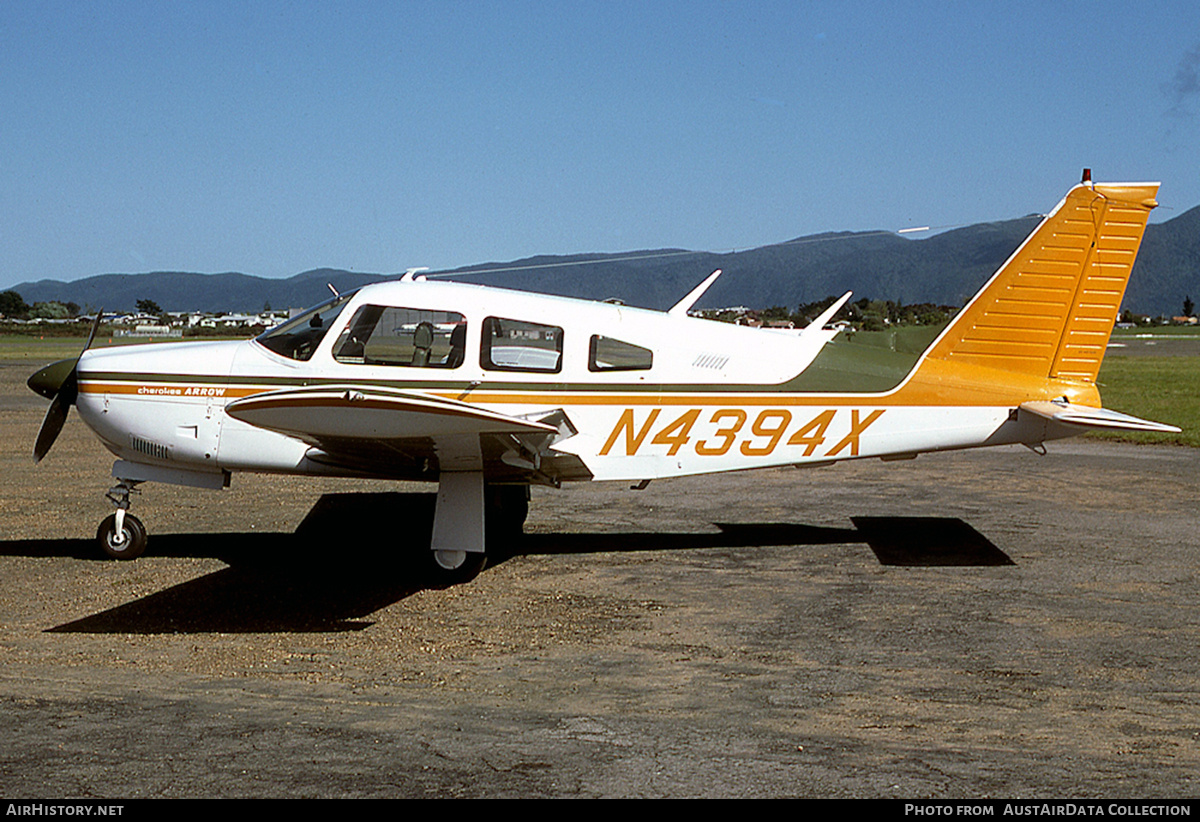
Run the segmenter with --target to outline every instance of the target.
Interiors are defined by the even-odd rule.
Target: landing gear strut
[[[117,510],[102,521],[97,532],[97,539],[105,555],[111,559],[130,560],[140,557],[145,550],[147,542],[147,533],[145,527],[138,518],[128,513],[131,493],[137,493],[135,481],[120,480],[105,496],[116,506]]]
[[[482,502],[479,508],[468,507],[467,501],[453,495],[439,496],[439,515],[459,522],[482,514],[482,521],[475,520],[476,540],[477,548],[472,550],[457,549],[452,539],[437,539],[438,528],[435,520],[435,535],[433,549],[429,554],[431,561],[427,565],[436,586],[443,587],[468,582],[476,577],[488,563],[489,556],[495,559],[502,557],[512,550],[522,531],[522,527],[528,510],[529,490],[527,485],[484,485],[480,476],[475,482],[483,500],[470,500],[475,504]],[[464,531],[450,536],[461,538]],[[443,474],[442,482],[446,483],[448,476]]]

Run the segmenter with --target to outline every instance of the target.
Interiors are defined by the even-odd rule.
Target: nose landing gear
[[[147,533],[145,527],[138,518],[128,513],[131,493],[137,493],[136,482],[122,480],[105,495],[117,508],[115,513],[107,517],[101,522],[97,532],[97,539],[105,555],[111,559],[130,560],[139,557],[145,550],[147,542]]]

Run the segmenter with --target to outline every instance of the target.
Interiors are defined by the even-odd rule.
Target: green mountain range
[[[857,296],[911,303],[963,304],[1011,254],[1038,223],[1037,214],[1025,218],[968,226],[916,241],[890,232],[832,233],[808,236],[769,246],[724,254],[665,249],[606,254],[534,257],[505,263],[488,262],[452,271],[455,280],[592,299],[617,298],[630,305],[664,309],[673,305],[716,267],[726,272],[696,306],[701,309],[740,305],[756,308],[797,305],[852,290]],[[167,311],[257,312],[267,305],[277,309],[312,305],[329,297],[328,283],[341,292],[400,274],[363,273],[334,269],[313,269],[286,279],[269,279],[237,273],[206,274],[175,272],[100,275],[69,282],[49,280],[21,283],[13,288],[30,304],[42,301],[73,302],[83,307],[118,311],[133,310],[137,300],[150,299]],[[1185,296],[1200,300],[1200,206],[1166,222],[1148,226],[1123,306],[1136,313],[1167,316],[1180,313]]]

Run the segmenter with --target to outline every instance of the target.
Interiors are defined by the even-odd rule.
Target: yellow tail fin
[[[1038,377],[1095,382],[1151,209],[1156,206],[1157,183],[1102,184],[1085,183],[1074,187],[976,296],[960,311],[926,356],[958,364],[980,366]]]

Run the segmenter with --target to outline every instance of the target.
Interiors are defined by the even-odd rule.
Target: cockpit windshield
[[[355,292],[351,291],[337,296],[326,302],[309,309],[280,325],[268,330],[256,338],[256,341],[276,353],[292,359],[304,361],[309,360],[328,331],[336,321],[342,310]]]

